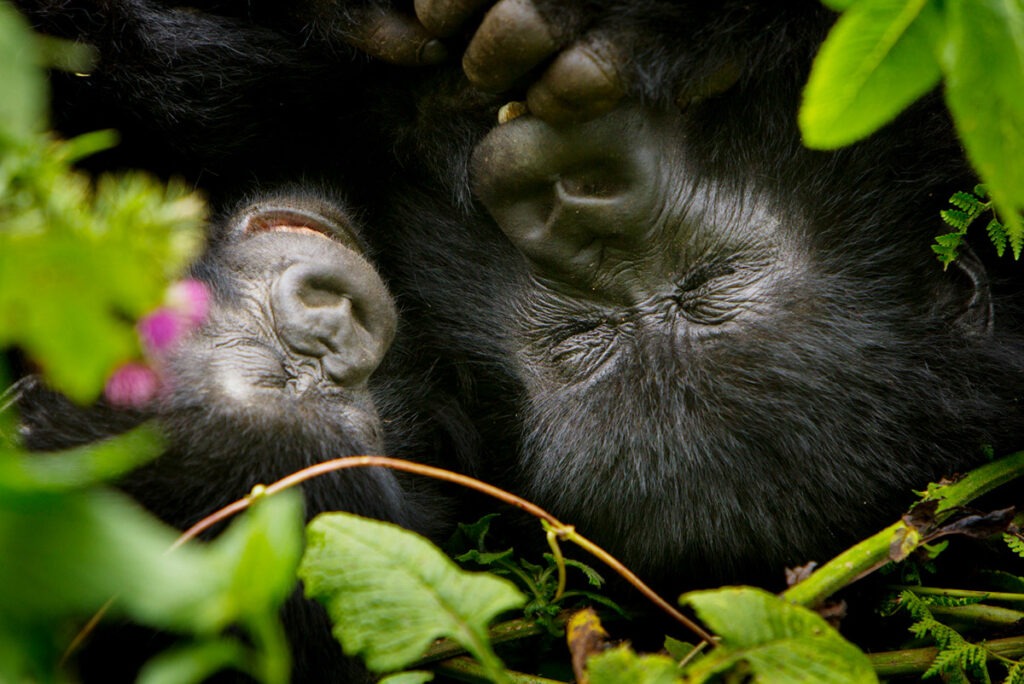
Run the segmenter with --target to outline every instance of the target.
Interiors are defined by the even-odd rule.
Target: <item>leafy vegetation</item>
[[[1008,242],[1008,236],[1005,227],[994,214],[993,202],[986,200],[988,192],[984,185],[978,184],[972,192],[958,191],[949,200],[953,208],[940,211],[940,216],[945,223],[954,228],[954,232],[938,235],[932,248],[945,268],[959,256],[959,250],[965,242],[967,230],[973,222],[987,212],[993,213],[985,229],[999,257],[1003,256]]]
[[[799,121],[806,145],[820,150],[845,146],[868,135],[890,121],[915,100],[942,82],[945,99],[969,158],[990,191],[1015,258],[1019,258],[1024,244],[1024,222],[1020,219],[1024,203],[1024,65],[1024,5],[1017,0],[824,0],[826,5],[843,13],[817,56],[805,90]],[[950,253],[950,237],[938,243],[944,264]]]

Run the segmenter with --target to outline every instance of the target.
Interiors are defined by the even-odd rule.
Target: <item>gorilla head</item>
[[[42,450],[92,440],[148,418],[155,418],[167,436],[167,451],[159,459],[129,476],[122,486],[169,523],[184,526],[248,492],[254,484],[273,481],[313,463],[346,455],[383,452],[403,437],[400,416],[391,415],[392,434],[385,435],[374,395],[388,392],[369,381],[395,337],[397,314],[389,292],[365,256],[365,246],[343,204],[309,192],[292,192],[263,196],[211,227],[210,247],[192,271],[211,291],[210,311],[203,324],[166,350],[156,361],[164,384],[148,405],[134,411],[105,406],[81,410],[50,396],[25,395],[22,404],[28,446]],[[304,486],[309,513],[338,509],[352,510],[429,531],[433,521],[414,496],[407,496],[393,473],[373,468],[319,479]],[[394,408],[398,402],[385,398],[385,404]]]
[[[305,190],[264,195],[211,227],[210,246],[191,274],[205,283],[212,293],[209,313],[202,325],[172,346],[157,361],[164,386],[146,406],[133,410],[104,405],[81,408],[37,386],[26,390],[19,400],[27,447],[48,450],[101,439],[153,418],[166,435],[166,451],[153,462],[131,473],[118,485],[167,522],[183,528],[248,493],[255,484],[269,483],[314,463],[347,455],[388,452],[420,454],[421,422],[408,418],[401,401],[417,393],[398,378],[372,378],[396,335],[397,314],[390,295],[366,256],[364,243],[343,203]],[[345,510],[398,523],[430,535],[445,527],[440,494],[381,468],[332,473],[303,484],[307,516],[327,510]],[[286,603],[282,617],[292,644],[295,681],[362,681],[366,674],[343,656],[324,611],[297,593]],[[145,659],[167,644],[147,631],[119,625],[93,635],[78,664],[84,681],[133,681]]]

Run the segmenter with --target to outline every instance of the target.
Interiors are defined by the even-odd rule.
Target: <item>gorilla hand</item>
[[[463,57],[463,67],[469,80],[481,89],[493,92],[505,92],[528,74],[540,68],[541,73],[527,90],[527,105],[535,115],[550,121],[586,120],[611,109],[625,94],[624,82],[619,69],[620,52],[614,41],[603,32],[585,33],[583,13],[563,10],[552,16],[544,12],[531,0],[500,0],[489,9],[476,29]],[[485,3],[478,0],[416,0],[416,14],[425,27],[439,36],[446,37],[461,29]]]

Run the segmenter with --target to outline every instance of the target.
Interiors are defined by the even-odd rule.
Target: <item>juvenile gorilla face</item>
[[[205,323],[170,350],[162,365],[166,386],[149,410],[168,434],[168,453],[131,477],[124,487],[171,523],[184,524],[183,517],[197,517],[209,511],[195,509],[238,498],[256,484],[270,482],[316,462],[347,455],[382,452],[385,443],[369,380],[395,335],[396,313],[390,295],[366,257],[342,205],[310,195],[291,195],[268,197],[244,208],[215,229],[210,249],[195,267],[193,275],[209,285],[212,303]],[[310,513],[327,509],[347,509],[409,525],[424,525],[409,514],[409,504],[392,473],[374,470],[328,476],[305,487]]]
[[[270,483],[309,465],[333,458],[384,451],[410,437],[415,450],[418,425],[408,426],[392,391],[399,378],[370,379],[395,336],[396,312],[389,293],[364,254],[359,237],[342,203],[305,192],[290,192],[261,199],[211,227],[211,246],[191,273],[210,288],[211,306],[205,321],[158,360],[164,386],[150,404],[135,412],[102,405],[84,409],[44,390],[27,392],[21,402],[27,445],[40,451],[98,440],[152,418],[165,434],[166,451],[156,460],[129,474],[117,484],[167,523],[183,528],[250,492],[254,485]],[[302,485],[307,517],[328,510],[343,510],[390,521],[426,534],[437,534],[445,526],[441,495],[382,468],[362,468],[320,476]],[[364,681],[332,636],[325,612],[296,593],[281,613],[292,643],[295,681]],[[135,680],[141,661],[160,645],[150,634],[114,630],[95,637],[80,661],[84,681]],[[381,403],[387,424],[377,413]]]
[[[298,425],[305,429],[334,425],[351,439],[378,446],[377,421],[366,384],[393,340],[397,318],[391,298],[372,266],[368,263],[347,218],[335,207],[310,199],[285,201],[269,199],[248,207],[232,219],[195,271],[213,289],[213,304],[207,322],[172,353],[169,366],[174,406],[197,404],[237,417],[248,416],[261,425]]]
[[[719,117],[710,133],[696,117],[629,105],[585,124],[558,127],[528,116],[497,127],[476,149],[473,162],[476,193],[526,263],[502,316],[512,372],[521,384],[522,458],[525,493],[576,524],[639,569],[655,577],[729,578],[738,572],[817,560],[898,513],[910,490],[969,461],[994,434],[981,406],[1004,404],[1020,387],[1019,373],[998,382],[1000,364],[1013,357],[1012,347],[1000,349],[989,336],[985,280],[968,258],[962,266],[968,278],[943,273],[927,254],[927,232],[890,227],[909,224],[908,209],[880,199],[858,224],[850,222],[851,209],[824,199],[850,195],[843,165],[868,164],[877,149],[814,168],[794,137],[747,148],[745,159],[715,159],[738,121]],[[768,153],[786,161],[787,189],[757,157]],[[864,181],[859,190],[871,197],[882,177]]]

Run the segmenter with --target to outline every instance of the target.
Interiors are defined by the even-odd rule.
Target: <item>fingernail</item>
[[[418,53],[418,59],[421,64],[430,65],[438,64],[444,61],[447,57],[447,50],[443,43],[436,39],[431,39],[423,44]]]

